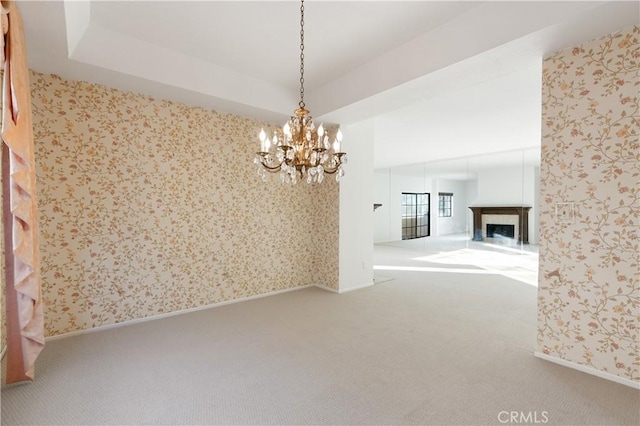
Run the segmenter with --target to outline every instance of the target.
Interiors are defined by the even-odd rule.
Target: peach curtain
[[[35,359],[44,346],[44,322],[40,282],[35,163],[29,76],[22,20],[15,2],[2,0],[1,5],[3,34],[0,58],[4,70],[3,79],[2,113],[3,165],[3,225],[5,229],[5,236],[7,327],[7,383],[33,380]]]

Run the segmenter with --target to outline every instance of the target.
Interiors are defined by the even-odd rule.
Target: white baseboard
[[[339,294],[341,294],[369,287],[374,285],[374,283],[373,282],[369,282],[361,285],[352,287],[345,289],[340,289],[336,290],[336,289],[325,286],[324,285],[316,284],[316,287],[320,288],[324,290]]]
[[[225,301],[197,307],[193,308],[155,315],[143,318],[134,319],[118,323],[104,325],[88,329],[80,330],[62,334],[46,337],[44,341],[51,341],[69,337],[111,329],[155,320],[213,308],[246,301],[253,300],[307,288],[314,287],[312,284],[302,286],[279,290],[271,292]]]
[[[316,284],[315,287],[319,288],[326,291],[332,292],[338,294],[340,293],[339,290],[323,285],[319,284]]]
[[[548,361],[592,375],[628,386],[636,389],[640,389],[640,383],[606,372],[594,369],[594,368],[579,364],[559,358],[535,351],[534,355],[539,358]]]
[[[339,290],[339,292],[340,294],[349,292],[362,289],[365,288],[370,287],[374,285],[373,281],[369,282],[367,282],[367,283],[352,287],[341,290]]]

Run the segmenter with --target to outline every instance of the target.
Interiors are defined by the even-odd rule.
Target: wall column
[[[345,176],[340,183],[339,272],[339,292],[344,292],[368,286],[373,284],[373,238],[374,220],[373,216],[374,190],[373,156],[374,138],[374,120],[367,120],[342,127],[342,131],[344,135],[344,148],[348,155],[348,163],[345,168]]]
[[[640,75],[634,55],[640,48],[640,27],[632,27],[557,53],[543,61],[542,158],[540,173],[540,214],[538,320],[538,356],[559,363],[635,387],[640,389],[640,295],[638,268],[638,237],[640,206],[638,146],[638,82]]]

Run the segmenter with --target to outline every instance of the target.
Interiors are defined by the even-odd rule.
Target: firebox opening
[[[515,238],[515,225],[499,224],[486,224],[486,234],[487,238],[497,238],[501,237],[510,238]]]

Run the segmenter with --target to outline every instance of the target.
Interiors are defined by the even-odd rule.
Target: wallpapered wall
[[[540,272],[538,330],[539,350],[546,354],[635,381],[640,381],[639,331],[640,327],[639,243],[640,211],[640,115],[639,111],[640,69],[640,27],[633,27],[555,54],[544,60],[542,136]],[[557,202],[574,202],[576,214],[574,223],[558,223],[554,212]]]
[[[6,289],[5,284],[5,264],[4,241],[3,210],[0,208],[0,283],[2,283],[0,290],[0,351],[4,349],[7,341],[6,336],[6,316],[5,293]],[[3,201],[2,194],[3,190],[0,190],[0,205],[1,207]],[[0,160],[0,177],[2,172],[2,166]],[[0,140],[0,144],[5,143]],[[2,77],[1,72],[0,77]]]
[[[32,72],[31,77],[41,230],[41,261],[46,333],[50,336],[310,284],[338,288],[338,185],[331,178],[320,186],[269,184],[261,183],[252,160],[259,143],[256,135],[264,123],[105,87]]]

